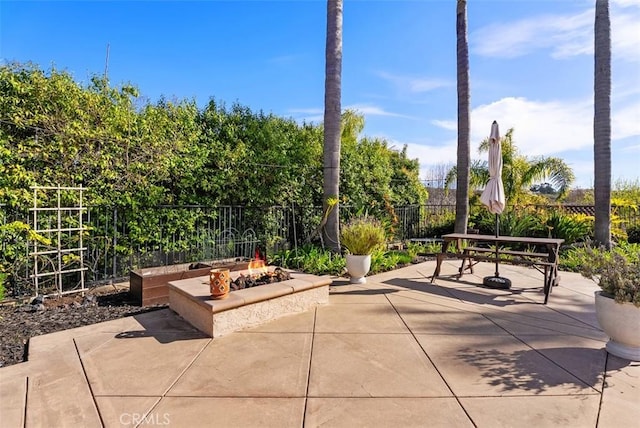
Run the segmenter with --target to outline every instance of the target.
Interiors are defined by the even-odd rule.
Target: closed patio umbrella
[[[495,236],[499,237],[499,216],[503,211],[505,207],[506,201],[502,179],[502,158],[500,136],[498,123],[494,120],[492,124],[489,140],[490,145],[489,147],[488,166],[490,178],[482,194],[480,199],[483,204],[487,206],[488,210],[495,215],[496,220],[495,225]],[[512,282],[505,278],[499,277],[498,264],[498,252],[496,246],[496,268],[495,275],[490,277],[485,277],[483,281],[483,285],[493,288],[510,288]]]

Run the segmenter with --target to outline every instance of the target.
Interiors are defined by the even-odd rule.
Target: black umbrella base
[[[498,276],[488,276],[483,279],[483,285],[489,288],[498,289],[510,289],[511,285],[511,281],[509,279]]]

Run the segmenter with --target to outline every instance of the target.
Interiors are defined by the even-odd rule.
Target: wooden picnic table
[[[443,240],[442,251],[437,256],[437,264],[430,282],[432,282],[439,276],[443,260],[449,258],[461,259],[462,263],[458,275],[459,279],[467,269],[473,274],[473,266],[480,261],[488,261],[496,263],[505,263],[532,266],[544,274],[544,283],[543,290],[545,295],[544,304],[546,304],[553,286],[559,283],[558,269],[559,251],[564,239],[527,237],[503,236],[452,233],[441,236]]]

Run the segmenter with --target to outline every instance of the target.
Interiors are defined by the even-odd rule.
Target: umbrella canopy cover
[[[502,159],[501,146],[498,123],[495,120],[492,125],[489,139],[490,143],[488,162],[488,166],[490,178],[480,198],[481,202],[486,205],[491,213],[498,214],[502,213],[505,207],[506,201],[502,179]]]

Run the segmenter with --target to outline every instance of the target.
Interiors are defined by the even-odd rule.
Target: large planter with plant
[[[342,245],[346,248],[347,252],[345,259],[347,271],[350,277],[350,283],[366,283],[365,275],[369,272],[371,264],[371,254],[377,249],[383,246],[386,241],[385,231],[380,222],[375,219],[366,216],[352,219],[351,221],[342,227],[340,236]]]
[[[609,251],[587,248],[588,261],[581,268],[582,275],[596,281],[602,290],[595,292],[595,306],[597,319],[601,327],[610,339],[606,345],[606,349],[610,354],[633,361],[640,361],[640,259],[635,255],[626,255],[622,252],[614,250]]]

